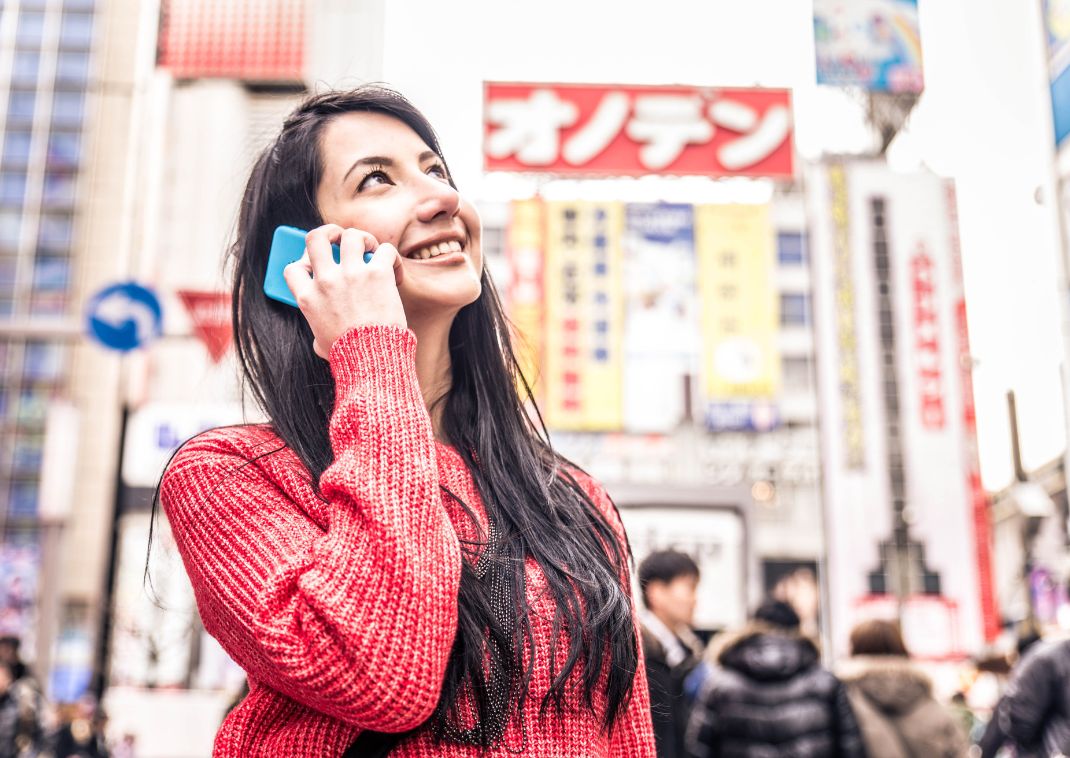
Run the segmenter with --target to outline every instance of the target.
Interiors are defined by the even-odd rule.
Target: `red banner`
[[[484,104],[484,169],[489,170],[608,176],[663,174],[693,174],[713,176],[757,176],[791,178],[794,171],[790,91],[778,89],[717,89],[681,86],[642,86],[485,83]]]
[[[231,313],[230,309],[231,293],[207,291],[180,290],[176,293],[185,307],[191,319],[194,332],[206,347],[213,361],[218,363],[230,347],[232,339]]]
[[[231,78],[249,81],[296,82],[303,80],[305,0],[162,0],[161,12],[158,65],[171,71],[176,78]]]

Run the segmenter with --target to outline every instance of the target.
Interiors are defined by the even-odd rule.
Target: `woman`
[[[215,756],[364,756],[393,745],[391,756],[652,756],[654,751],[646,685],[628,582],[628,548],[619,517],[603,489],[550,449],[525,413],[506,321],[482,261],[478,213],[457,193],[431,126],[407,100],[388,89],[364,87],[312,97],[297,109],[255,165],[243,199],[235,247],[234,324],[244,380],[271,423],[215,430],[189,441],[174,458],[161,482],[161,499],[195,590],[204,625],[248,673],[251,693],[225,720],[215,742]],[[301,310],[267,300],[261,292],[271,235],[280,223],[308,229],[305,257],[284,272]],[[341,244],[340,262],[332,257],[331,243]]]
[[[852,631],[850,637],[851,658],[844,667],[841,675],[860,726],[870,758],[960,758],[968,753],[969,746],[959,722],[933,698],[931,680],[913,665],[896,622],[875,619],[860,623]]]

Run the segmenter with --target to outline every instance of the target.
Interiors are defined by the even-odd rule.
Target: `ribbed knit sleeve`
[[[253,678],[304,705],[357,727],[399,732],[421,724],[435,708],[456,628],[461,549],[441,501],[432,428],[415,375],[415,335],[398,327],[370,326],[347,331],[332,347],[329,361],[336,386],[336,402],[329,429],[335,460],[319,480],[325,523],[315,521],[293,496],[302,471],[283,483],[252,459],[266,451],[250,443],[248,428],[212,432],[189,442],[174,459],[163,480],[160,496],[196,594],[205,627]]]

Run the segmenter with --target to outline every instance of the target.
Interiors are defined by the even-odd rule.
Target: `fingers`
[[[306,236],[306,254],[310,257],[313,276],[321,276],[335,265],[333,253],[331,245],[338,242],[342,237],[344,230],[337,224],[325,224],[309,232]]]
[[[376,248],[374,255],[367,265],[369,270],[381,271],[392,270],[396,285],[401,285],[404,271],[400,255],[395,246],[389,243],[383,243]]]
[[[283,276],[296,301],[301,302],[313,286],[312,280],[313,270],[307,249],[304,255],[299,259],[285,266],[283,270]]]
[[[364,252],[373,251],[380,246],[375,237],[369,233],[348,227],[342,232],[340,245],[341,253],[341,264],[344,269],[364,266]]]

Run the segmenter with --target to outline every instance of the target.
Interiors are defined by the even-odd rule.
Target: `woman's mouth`
[[[428,260],[452,254],[456,254],[463,253],[463,247],[460,241],[454,240],[451,240],[429,245],[416,249],[406,254],[406,258],[414,260]]]

